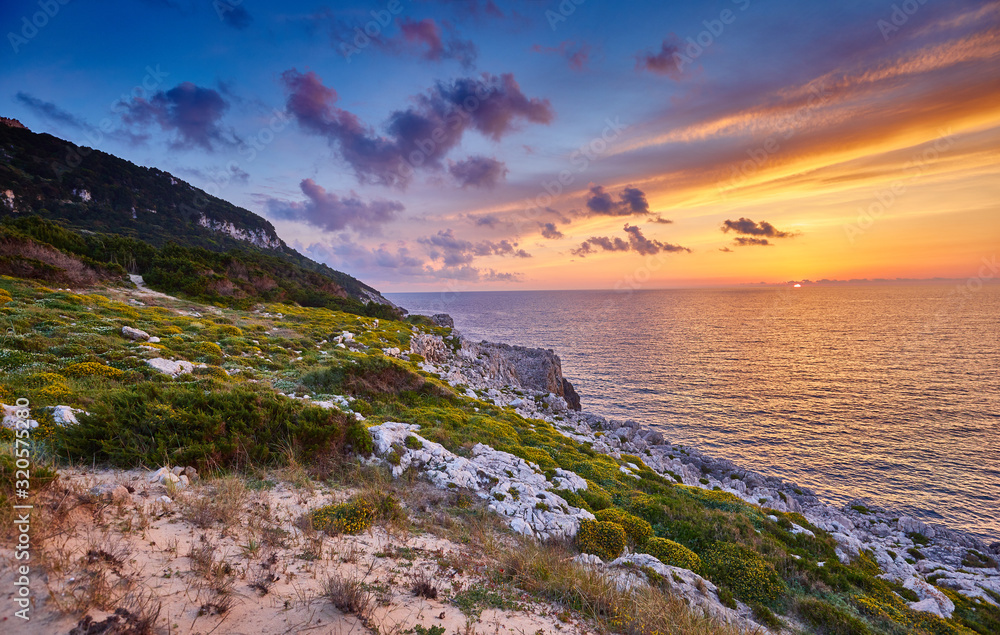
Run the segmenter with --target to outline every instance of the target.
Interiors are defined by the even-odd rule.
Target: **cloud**
[[[553,114],[549,100],[525,97],[512,74],[495,75],[485,74],[478,78],[462,78],[449,82],[439,82],[427,93],[414,97],[415,106],[392,113],[386,126],[386,135],[380,135],[364,124],[353,114],[336,106],[338,99],[336,91],[323,85],[321,79],[313,72],[301,73],[292,68],[281,75],[288,94],[287,109],[303,129],[326,137],[353,169],[359,182],[406,187],[415,170],[441,170],[443,157],[460,142],[465,132],[474,130],[496,141],[516,129],[521,121],[543,124],[551,123]]]
[[[232,145],[235,141],[233,135],[224,131],[219,122],[229,107],[228,102],[214,89],[200,87],[190,82],[185,82],[165,92],[159,91],[149,99],[136,98],[120,104],[126,109],[122,119],[127,125],[147,126],[156,123],[163,131],[177,133],[171,145],[176,148],[191,148],[197,146],[211,151],[218,145]]]
[[[568,63],[571,69],[580,71],[585,69],[590,60],[591,48],[589,44],[584,42],[578,43],[574,41],[564,41],[557,47],[547,47],[537,44],[532,47],[532,51],[545,54],[556,54],[564,58]]]
[[[462,188],[472,187],[492,189],[499,182],[505,179],[508,171],[504,163],[495,159],[483,156],[472,156],[467,159],[453,163],[449,166],[448,171],[459,183]]]
[[[726,219],[720,229],[725,233],[733,232],[739,235],[732,241],[735,246],[774,246],[770,239],[793,238],[799,234],[791,232],[780,231],[767,221],[756,222],[748,218],[742,217],[736,221]]]
[[[503,222],[500,218],[492,214],[487,214],[481,216],[473,217],[474,224],[477,226],[484,226],[494,228]]]
[[[629,186],[623,189],[619,196],[619,200],[615,201],[610,193],[606,192],[604,187],[596,185],[591,187],[589,197],[586,202],[587,214],[601,216],[620,216],[643,215],[649,214],[649,206],[644,192],[636,188]]]
[[[63,125],[82,130],[90,130],[91,126],[84,121],[53,103],[44,101],[24,92],[18,92],[15,96],[16,100],[30,109],[40,116],[58,125]]]
[[[678,44],[674,41],[665,39],[662,43],[659,51],[654,53],[646,52],[637,55],[636,70],[647,71],[657,75],[667,76],[677,80],[681,78],[683,57],[680,52]]]
[[[540,223],[541,233],[544,238],[551,239],[556,239],[563,238],[564,234],[558,229],[554,223],[548,222],[550,223]]]
[[[337,231],[350,228],[360,232],[375,232],[382,225],[395,219],[405,207],[397,201],[377,200],[366,203],[353,194],[349,197],[342,198],[318,185],[311,179],[306,179],[300,182],[300,187],[307,200],[303,202],[293,202],[269,199],[265,205],[271,218],[302,221],[327,231]]]
[[[491,256],[507,256],[523,258],[532,257],[524,250],[518,248],[518,243],[504,239],[498,242],[486,240],[474,243],[455,236],[451,228],[445,230],[441,230],[432,236],[420,238],[416,241],[428,247],[428,254],[432,261],[441,261],[445,267],[454,267],[472,263],[476,257]]]
[[[720,253],[721,252],[728,253],[733,253],[733,250],[728,247],[721,247],[723,248],[719,248]]]
[[[742,236],[734,238],[734,244],[738,246],[774,246],[767,238],[761,238]]]
[[[400,48],[400,42],[423,49],[421,56],[424,60],[437,61],[452,59],[458,61],[465,69],[473,68],[479,50],[471,40],[462,40],[455,37],[450,38],[447,42],[443,41],[440,27],[436,21],[430,18],[426,18],[419,21],[404,19],[399,23],[401,40],[377,40],[387,48],[391,50]]]
[[[736,221],[725,220],[721,228],[724,233],[732,231],[737,234],[752,236],[762,236],[774,238],[783,238],[794,237],[794,233],[786,232],[777,230],[773,225],[765,221],[757,223],[750,219],[743,217]]]
[[[654,218],[650,219],[650,223],[665,224],[671,224],[674,222],[673,220],[664,218],[660,215],[656,215]]]
[[[686,252],[690,253],[690,249],[677,245],[662,242],[645,237],[638,226],[633,226],[626,224],[623,228],[627,235],[627,240],[617,237],[592,237],[583,242],[579,248],[571,250],[573,254],[582,257],[601,251],[634,252],[644,255],[651,255],[663,252]]]
[[[246,29],[253,21],[252,17],[245,7],[241,5],[242,0],[214,0],[212,4],[221,21],[228,26],[240,30]]]

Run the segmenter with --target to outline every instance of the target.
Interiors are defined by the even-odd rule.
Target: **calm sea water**
[[[673,442],[695,446],[709,454],[810,487],[833,503],[858,498],[992,539],[1000,539],[1000,284],[958,294],[952,285],[838,286],[637,291],[628,293],[598,291],[387,294],[395,302],[415,313],[448,312],[466,337],[554,349],[562,359],[564,372],[580,393],[585,409],[612,418],[636,420],[662,431]]]

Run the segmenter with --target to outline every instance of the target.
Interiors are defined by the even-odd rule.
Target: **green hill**
[[[53,266],[54,253],[37,246],[48,245],[59,251],[90,259],[89,268],[104,264],[121,266],[126,272],[144,275],[151,288],[232,306],[245,306],[256,301],[296,302],[305,306],[325,306],[362,314],[393,314],[396,309],[378,291],[350,276],[311,260],[284,244],[266,219],[207,193],[159,169],[141,167],[98,150],[82,147],[47,134],[38,134],[4,120],[0,126],[0,220],[6,228],[1,264],[8,273],[59,279],[59,274],[37,263]],[[32,258],[24,244],[16,245],[26,236],[35,243],[32,253],[45,258]]]

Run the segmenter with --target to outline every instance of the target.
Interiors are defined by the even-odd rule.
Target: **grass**
[[[559,493],[571,505],[599,514],[637,548],[652,541],[663,557],[699,571],[719,586],[723,603],[752,602],[764,621],[786,614],[808,622],[816,632],[898,633],[900,628],[927,628],[886,598],[894,594],[870,559],[841,565],[835,554],[836,541],[798,515],[760,508],[724,492],[684,486],[673,475],[658,475],[635,456],[610,457],[570,438],[549,422],[524,418],[489,401],[459,394],[411,360],[386,357],[381,348],[407,349],[414,333],[448,334],[449,330],[416,323],[360,316],[323,309],[272,304],[253,311],[200,306],[184,301],[163,300],[164,307],[135,306],[116,288],[83,292],[60,291],[9,277],[0,277],[0,366],[4,371],[2,398],[28,397],[41,424],[32,446],[37,456],[33,490],[53,482],[52,459],[120,466],[194,465],[205,475],[207,496],[178,499],[183,517],[202,530],[234,532],[227,524],[257,491],[275,486],[270,473],[306,489],[328,483],[369,484],[354,503],[372,506],[373,521],[394,531],[406,524],[468,544],[489,544],[492,528],[501,522],[456,494],[432,491],[412,481],[412,472],[398,482],[356,460],[371,450],[367,426],[387,421],[418,423],[420,436],[462,454],[480,442],[536,463],[542,472],[563,468],[587,480],[587,490]],[[587,571],[553,561],[553,552],[568,558],[577,552],[566,545],[537,547],[534,564],[513,553],[497,559],[506,563],[498,588],[516,588],[561,602],[619,632],[654,632],[655,624],[625,619],[640,609],[668,611],[691,633],[712,632],[707,622],[685,620],[662,590],[630,600],[590,579]],[[156,355],[208,365],[197,372],[172,379],[152,370],[144,361]],[[947,624],[979,631],[991,624],[990,609],[968,603]],[[57,429],[41,408],[65,404],[88,411],[78,426]],[[160,337],[162,349],[147,350],[119,335],[126,324]],[[274,527],[263,527],[241,543],[263,549],[284,539]],[[308,394],[313,402],[343,395],[352,398],[347,406],[328,409],[280,393]],[[11,496],[9,468],[0,457],[0,496]],[[405,500],[413,518],[404,521],[398,507],[387,503],[386,493]],[[342,507],[312,520],[318,529],[326,519],[348,520]],[[347,330],[358,344],[338,349],[335,338]],[[988,555],[969,553],[966,566],[989,565]],[[465,593],[470,608],[493,600]],[[814,531],[814,536],[791,534],[792,523]],[[619,469],[628,462],[638,466],[632,477]],[[412,436],[403,445],[418,448],[420,441]],[[267,573],[252,574],[266,588]],[[927,538],[914,533],[911,537],[921,547]],[[301,553],[320,558],[321,551],[305,549]],[[616,541],[604,555],[620,553]],[[339,531],[356,529],[349,521]]]

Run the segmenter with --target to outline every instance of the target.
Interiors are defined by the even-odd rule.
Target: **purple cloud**
[[[406,43],[423,49],[422,58],[431,61],[439,61],[447,59],[452,59],[460,62],[464,68],[471,68],[474,64],[479,51],[471,40],[462,40],[454,37],[445,42],[442,37],[441,30],[437,22],[429,17],[419,21],[403,20],[399,23],[402,41]],[[396,40],[383,40],[384,47],[391,49],[398,48]]]
[[[654,53],[641,53],[637,55],[636,70],[647,71],[654,74],[667,76],[678,81],[681,76],[684,57],[680,52],[678,44],[670,40],[664,40],[661,45],[660,50]]]
[[[462,188],[471,187],[492,189],[501,181],[505,179],[508,171],[504,163],[493,158],[482,156],[472,156],[467,159],[453,163],[448,168],[449,172],[458,182]]]
[[[307,200],[303,202],[293,202],[270,199],[266,204],[269,215],[274,218],[302,221],[328,231],[337,231],[349,228],[359,231],[375,232],[382,225],[395,219],[405,207],[397,201],[377,200],[366,203],[354,195],[342,198],[318,185],[311,179],[306,179],[300,182],[300,187]]]
[[[148,100],[139,97],[122,103],[125,109],[123,120],[126,124],[144,126],[155,124],[165,131],[176,133],[176,137],[171,143],[172,147],[181,148],[201,147],[212,151],[216,145],[232,145],[235,141],[232,135],[223,131],[219,122],[230,106],[216,90],[197,86],[190,82],[185,82],[165,92],[160,91]]]
[[[650,213],[648,202],[644,192],[636,188],[629,186],[623,189],[619,196],[619,200],[615,201],[610,193],[606,191],[604,187],[595,185],[591,187],[589,197],[586,202],[586,207],[589,215],[618,216],[645,215]]]
[[[663,252],[686,252],[690,253],[690,249],[677,245],[666,243],[645,237],[639,227],[626,224],[623,228],[627,235],[627,240],[619,237],[591,237],[584,241],[579,248],[571,250],[573,254],[582,257],[601,251],[634,252],[644,255],[651,255]]]
[[[15,99],[35,112],[40,116],[54,123],[68,126],[74,128],[85,130],[92,129],[88,124],[76,116],[53,103],[44,101],[24,92],[16,92]]]
[[[725,220],[721,228],[724,233],[731,231],[737,234],[756,236],[763,236],[775,238],[785,238],[795,236],[790,232],[779,231],[771,224],[765,221],[758,223],[742,216],[738,221]]]
[[[559,230],[554,223],[549,222],[547,223],[540,223],[541,234],[544,238],[551,239],[556,239],[563,238],[564,234]]]
[[[721,228],[724,233],[733,232],[739,235],[734,240],[733,244],[739,246],[774,246],[768,239],[781,238],[792,238],[798,235],[792,232],[780,231],[771,224],[765,221],[757,222],[742,216],[739,220],[725,220]]]
[[[446,268],[469,264],[477,257],[496,255],[524,258],[532,257],[524,250],[518,248],[518,244],[505,239],[497,242],[487,240],[474,243],[455,236],[451,228],[437,232],[434,236],[419,238],[418,242],[427,246],[429,257],[435,261],[440,260]]]
[[[484,74],[479,78],[462,78],[449,83],[440,82],[427,93],[413,98],[417,105],[390,115],[384,136],[376,133],[351,113],[336,106],[337,92],[323,85],[321,79],[311,71],[303,74],[292,68],[281,75],[288,94],[287,109],[303,129],[322,135],[339,150],[342,157],[354,170],[359,182],[406,187],[416,170],[441,170],[443,157],[458,144],[466,131],[474,130],[497,141],[514,130],[520,121],[548,125],[553,116],[549,100],[526,97],[510,73],[499,76]]]

